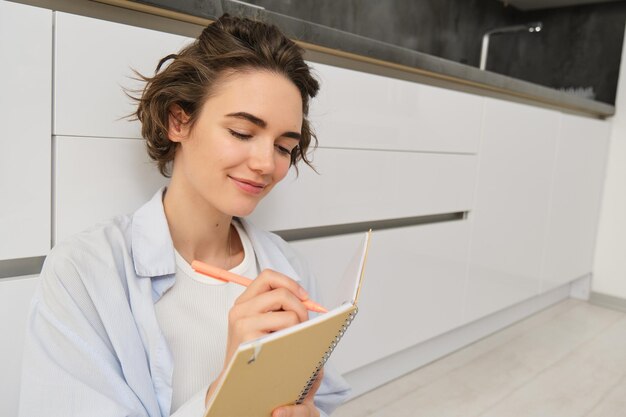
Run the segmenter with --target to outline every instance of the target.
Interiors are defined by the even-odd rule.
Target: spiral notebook
[[[357,313],[357,306],[371,234],[370,230],[365,236],[355,255],[338,284],[336,294],[341,303],[327,312],[302,323],[249,342],[242,343],[234,355],[208,406],[205,417],[270,417],[273,410],[279,406],[300,403],[306,396],[320,371]]]

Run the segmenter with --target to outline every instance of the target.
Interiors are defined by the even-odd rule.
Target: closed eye
[[[251,136],[253,135],[246,134],[236,131],[232,129],[228,129],[229,133],[233,136],[241,140],[247,140],[253,137]]]
[[[283,154],[284,155],[288,155],[290,156],[292,152],[291,150],[283,146],[277,145],[275,145],[275,146],[279,153]]]

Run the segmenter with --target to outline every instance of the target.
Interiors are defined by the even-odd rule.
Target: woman
[[[206,28],[192,45],[160,61],[155,77],[148,78],[136,112],[149,153],[163,175],[171,176],[170,183],[132,215],[117,217],[57,245],[46,259],[29,319],[20,404],[20,416],[201,416],[216,384],[240,342],[308,320],[302,301],[317,296],[310,275],[284,241],[270,233],[261,231],[244,219],[300,159],[308,164],[307,150],[313,136],[306,118],[309,99],[317,94],[318,85],[302,58],[301,50],[275,27],[250,20],[224,16]],[[329,368],[303,404],[277,408],[273,417],[328,415],[346,397],[349,387]],[[189,265],[194,258],[255,279],[247,289],[197,275]]]

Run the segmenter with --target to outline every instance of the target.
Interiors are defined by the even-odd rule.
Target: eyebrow
[[[267,128],[267,122],[249,113],[245,112],[237,112],[235,113],[231,113],[226,115],[226,117],[230,117],[235,118],[246,120],[262,128]],[[298,140],[301,140],[302,136],[300,133],[290,131],[286,131],[281,136],[290,138]]]

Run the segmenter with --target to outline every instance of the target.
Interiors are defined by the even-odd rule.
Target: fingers
[[[297,324],[301,322],[297,315],[291,311],[275,312],[270,314],[256,315],[242,318],[233,323],[234,331],[243,341],[256,339],[268,333],[277,331]]]
[[[319,388],[324,374],[323,367],[318,374],[316,380],[311,389],[308,393],[302,404],[298,405],[281,407],[277,409],[272,413],[272,417],[319,417],[319,411],[315,406],[313,401],[315,394]]]
[[[231,311],[231,319],[234,320],[256,314],[281,311],[291,311],[296,314],[300,322],[308,320],[308,311],[300,299],[293,295],[290,290],[283,288],[279,288],[266,292],[262,293],[244,302],[240,301],[236,302],[234,307]]]
[[[246,289],[235,302],[229,313],[229,327],[225,360],[227,364],[237,348],[241,343],[258,338],[266,334],[283,329],[308,320],[308,311],[302,302],[305,293],[297,282],[284,275],[272,270],[264,270]]]
[[[319,410],[311,403],[303,404],[290,406],[286,406],[278,408],[272,412],[272,417],[319,417],[320,415]]]
[[[294,296],[303,301],[308,299],[308,293],[294,280],[278,272],[272,270],[266,269],[253,281],[237,300],[236,303],[240,303],[245,302],[261,294],[275,289],[282,288],[289,290]]]

